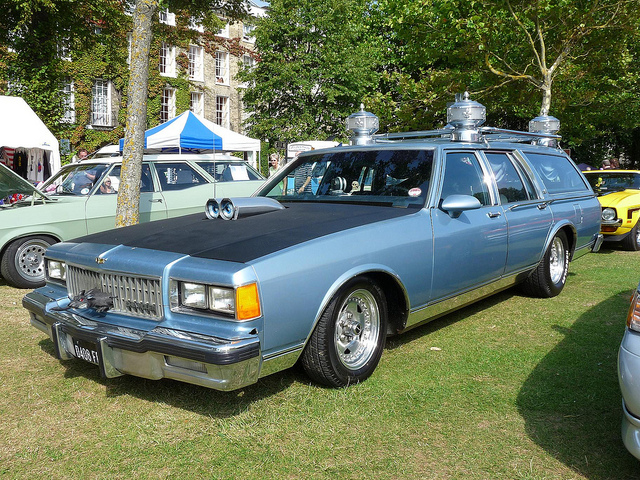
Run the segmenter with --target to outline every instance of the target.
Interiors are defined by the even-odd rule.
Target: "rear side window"
[[[185,163],[156,163],[155,166],[161,184],[162,190],[179,190],[207,183],[206,179],[189,165]]]
[[[529,199],[529,197],[523,183],[514,166],[505,153],[485,153],[497,184],[501,201],[502,204],[520,201],[524,201]]]
[[[557,155],[550,155],[527,152],[523,154],[528,158],[530,164],[540,177],[548,193],[559,193],[582,192],[588,191],[588,187],[582,176],[577,170],[568,157]]]
[[[237,162],[197,162],[197,164],[210,174],[216,181],[225,182],[243,180],[262,180],[261,176],[249,165],[245,162],[239,161]]]

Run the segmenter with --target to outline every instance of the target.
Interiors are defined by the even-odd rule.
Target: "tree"
[[[394,57],[384,75],[386,81],[374,99],[377,103],[375,112],[382,111],[381,124],[392,130],[407,125],[416,128],[430,128],[443,121],[446,102],[451,101],[454,93],[467,89],[488,107],[488,122],[507,128],[526,128],[528,119],[547,111],[561,119],[564,144],[572,148],[599,136],[609,136],[616,125],[624,129],[640,125],[636,113],[638,85],[637,53],[638,23],[640,19],[640,2],[628,0],[538,0],[534,1],[512,0],[429,0],[406,2],[395,0],[380,0],[378,4],[390,35],[389,41]]]
[[[146,124],[147,93],[149,66],[149,48],[152,36],[152,18],[159,6],[159,0],[135,0],[133,19],[134,28],[133,32],[131,58],[131,69],[123,154],[121,182],[117,203],[116,218],[116,227],[138,224],[139,220],[140,178],[143,157],[144,135]],[[168,0],[162,5],[173,11],[186,10],[207,26],[218,25],[217,18],[218,13],[224,13],[230,18],[240,18],[246,15],[242,0]]]
[[[256,45],[260,58],[256,65],[241,73],[241,80],[250,83],[243,96],[245,107],[251,113],[246,123],[251,134],[256,137],[289,142],[301,140],[345,137],[345,117],[357,110],[365,94],[373,90],[377,83],[375,68],[380,56],[377,32],[370,28],[368,2],[361,0],[276,0],[270,3],[269,16],[261,20],[255,29]]]
[[[152,18],[158,8],[158,0],[136,0],[133,16],[133,26],[128,103],[123,152],[123,159],[121,173],[121,184],[118,195],[116,213],[116,227],[120,227],[139,223],[140,182],[144,147],[144,136],[146,127],[147,91],[149,68],[149,52],[152,34]]]

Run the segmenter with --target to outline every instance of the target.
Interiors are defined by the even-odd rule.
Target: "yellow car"
[[[625,249],[636,251],[640,250],[640,170],[596,170],[583,172],[597,195],[602,208],[602,216],[601,231],[604,235],[604,242],[620,242]]]

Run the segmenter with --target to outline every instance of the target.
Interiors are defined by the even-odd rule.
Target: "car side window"
[[[258,180],[262,178],[251,166],[244,162],[217,162],[197,162],[197,165],[202,168],[217,181]]]
[[[446,154],[445,170],[441,194],[441,201],[452,195],[468,195],[473,196],[479,200],[482,205],[491,205],[491,200],[486,182],[484,180],[484,175],[477,158],[472,152],[450,152]]]
[[[491,153],[484,153],[487,159],[494,176],[498,188],[501,204],[530,200],[530,198],[522,179],[507,153],[499,152],[493,152]]]
[[[538,173],[547,191],[552,194],[557,193],[583,192],[589,189],[581,175],[568,157],[561,155],[551,155],[527,152],[524,152],[534,170]]]
[[[152,178],[149,165],[144,163],[142,166],[141,174],[140,193],[152,192],[154,190]],[[108,175],[112,183],[112,187],[116,193],[119,189],[121,182],[121,165],[116,165],[109,173]]]
[[[197,185],[206,184],[207,182],[205,178],[187,163],[156,163],[155,166],[160,182],[162,190],[180,190]]]

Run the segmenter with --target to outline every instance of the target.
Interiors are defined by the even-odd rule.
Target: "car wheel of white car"
[[[639,220],[629,234],[629,235],[622,240],[623,247],[627,250],[636,251],[640,250],[640,220]]]
[[[0,267],[2,276],[10,285],[20,288],[36,288],[44,285],[45,281],[44,260],[44,255],[47,248],[56,241],[50,237],[44,236],[30,236],[24,238],[18,239],[9,244],[3,255]]]
[[[308,375],[317,382],[334,387],[342,387],[365,380],[373,373],[381,357],[386,339],[387,309],[383,293],[379,286],[367,278],[355,278],[343,286],[330,303],[321,317],[302,355],[302,363]]]
[[[524,283],[525,292],[534,296],[546,298],[558,295],[564,287],[568,273],[569,257],[568,241],[565,232],[559,231],[552,240],[544,255],[542,260],[537,267]]]

